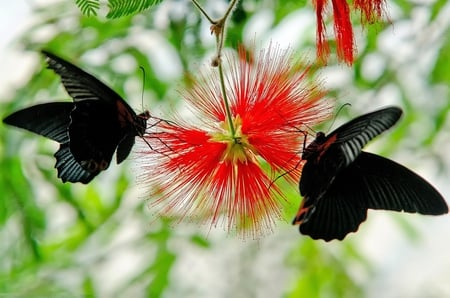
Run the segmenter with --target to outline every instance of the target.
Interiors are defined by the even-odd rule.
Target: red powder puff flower
[[[258,237],[273,226],[274,219],[280,217],[284,196],[277,182],[272,184],[276,176],[284,173],[286,181],[297,184],[299,177],[298,165],[304,138],[298,129],[314,125],[323,120],[329,115],[330,107],[323,98],[324,94],[317,85],[308,80],[308,70],[301,61],[295,60],[291,51],[270,47],[265,51],[261,51],[258,57],[250,57],[241,47],[238,55],[225,54],[224,64],[227,68],[224,72],[223,81],[227,97],[224,101],[220,76],[216,67],[200,73],[198,79],[193,79],[190,88],[181,92],[198,121],[196,125],[183,119],[175,122],[161,122],[157,124],[159,132],[146,139],[154,148],[141,153],[146,157],[144,181],[150,184],[150,205],[157,208],[160,213],[167,216],[187,217],[203,221],[210,221],[212,226],[222,225],[229,231],[237,231],[243,236]]]
[[[331,0],[334,19],[334,30],[336,38],[336,46],[338,58],[350,65],[353,63],[355,50],[352,26],[350,19],[350,9],[346,0]],[[316,11],[317,23],[317,55],[324,63],[329,55],[329,45],[326,36],[325,24],[323,16],[329,0],[313,0]],[[359,10],[363,14],[362,23],[372,23],[381,17],[385,3],[385,0],[354,0],[353,5],[355,10]]]

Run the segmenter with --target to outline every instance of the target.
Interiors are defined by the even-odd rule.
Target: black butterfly
[[[147,112],[137,115],[125,101],[114,91],[93,76],[59,57],[46,51],[41,51],[45,55],[49,68],[55,71],[61,78],[62,83],[69,94],[73,98],[73,102],[56,102],[40,104],[16,112],[3,119],[4,123],[28,130],[56,141],[60,143],[60,149],[55,153],[58,176],[63,181],[88,183],[103,170],[107,169],[111,161],[113,153],[117,150],[117,164],[121,163],[129,154],[135,142],[135,136],[144,136],[147,121],[151,115]]]
[[[433,215],[448,213],[448,207],[444,199],[437,190],[422,178],[405,167],[393,161],[374,154],[363,152],[362,148],[372,139],[395,124],[402,114],[401,108],[389,107],[356,118],[338,128],[327,136],[320,131],[316,138],[305,150],[301,158],[306,161],[303,168],[299,187],[303,200],[293,223],[299,225],[300,232],[313,238],[328,241],[335,239],[342,240],[348,233],[357,231],[358,227],[367,218],[367,209],[381,209]]]

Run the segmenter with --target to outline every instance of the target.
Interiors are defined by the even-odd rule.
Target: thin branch
[[[207,19],[211,24],[216,24],[217,22],[218,21],[214,21],[207,13],[203,8],[197,1],[198,0],[192,0],[192,2],[197,8]]]
[[[236,136],[236,128],[235,128],[228,99],[227,97],[226,88],[222,65],[221,64],[221,57],[222,49],[224,44],[225,36],[225,29],[226,23],[232,12],[239,0],[232,0],[229,5],[224,15],[219,19],[215,21],[208,14],[203,8],[197,0],[192,0],[192,2],[197,8],[207,19],[211,24],[211,33],[216,36],[216,55],[212,62],[212,66],[218,66],[218,69],[220,81],[222,96],[226,112],[227,119],[229,123],[231,133],[233,138],[237,137]]]

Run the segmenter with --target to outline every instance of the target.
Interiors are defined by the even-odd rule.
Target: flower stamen
[[[304,141],[303,135],[291,127],[308,127],[327,118],[330,111],[329,101],[323,100],[324,94],[319,85],[306,79],[309,68],[299,69],[304,66],[303,61],[296,59],[291,51],[272,47],[255,57],[248,54],[253,52],[240,48],[236,56],[230,52],[224,56],[229,67],[221,71],[208,68],[187,89],[180,92],[200,121],[199,125],[179,119],[179,125],[168,125],[161,123],[161,133],[157,136],[172,150],[166,150],[170,158],[164,159],[153,150],[147,150],[143,153],[150,157],[145,174],[150,184],[151,207],[158,207],[160,213],[169,216],[186,217],[202,221],[209,221],[212,226],[223,226],[229,231],[234,230],[245,236],[259,237],[272,228],[275,222],[282,214],[281,210],[288,201],[283,193],[288,184],[297,185],[300,171],[296,166],[301,158],[299,152]],[[283,184],[283,192],[279,183],[270,184],[277,173],[284,173],[287,184]]]

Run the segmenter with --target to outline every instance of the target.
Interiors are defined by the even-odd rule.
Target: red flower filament
[[[292,52],[269,48],[253,60],[241,47],[238,56],[229,54],[225,55],[224,65],[229,67],[223,76],[232,117],[227,117],[217,68],[201,73],[190,88],[181,93],[200,123],[195,125],[184,120],[178,120],[173,123],[163,123],[159,125],[158,139],[161,145],[157,150],[142,152],[149,158],[145,170],[145,180],[150,186],[151,207],[156,207],[163,215],[185,217],[211,222],[212,226],[222,225],[229,231],[234,230],[255,237],[272,228],[275,219],[280,217],[283,195],[277,183],[272,185],[274,178],[281,173],[288,173],[284,176],[288,182],[298,184],[299,169],[293,170],[298,164],[304,136],[297,129],[315,125],[329,115],[329,105],[323,98],[324,92],[307,80],[308,69],[298,72],[302,61],[294,61]],[[155,138],[147,139],[153,145]]]
[[[336,49],[338,58],[346,63],[350,65],[353,64],[355,49],[352,25],[350,18],[350,13],[351,11],[346,0],[331,0],[332,4],[334,25],[334,31],[336,38]],[[329,0],[312,0],[316,10],[317,26],[317,56],[322,62],[326,61],[330,53],[328,41],[326,35],[326,30],[324,18],[325,10]],[[362,23],[372,23],[381,18],[384,6],[385,5],[384,0],[354,0],[353,5],[354,9],[359,11],[363,14]]]

